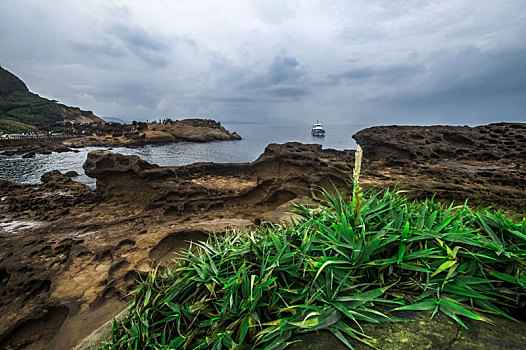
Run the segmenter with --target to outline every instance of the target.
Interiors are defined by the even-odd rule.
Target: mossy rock
[[[458,349],[462,350],[475,349],[509,350],[514,349],[526,349],[526,323],[522,321],[514,321],[499,317],[489,316],[487,318],[493,323],[466,319],[462,319],[468,328],[463,327],[444,314],[438,312],[432,320],[429,312],[410,312],[401,316],[413,320],[405,322],[370,324],[362,324],[364,333],[371,337],[370,343],[375,347],[382,350],[421,349]],[[294,337],[293,341],[299,341],[286,348],[292,350],[309,349],[313,350],[318,349],[343,350],[348,348],[330,332],[326,331],[314,332]],[[351,340],[349,341],[356,350],[370,350],[375,348],[364,344]]]

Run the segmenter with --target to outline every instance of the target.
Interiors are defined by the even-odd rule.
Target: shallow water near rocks
[[[205,143],[195,143],[185,142],[163,145],[150,145],[138,148],[119,147],[110,149],[114,152],[129,155],[137,155],[148,162],[164,166],[178,166],[201,162],[233,163],[252,162],[260,156],[269,143],[282,143],[294,141],[305,143],[314,143],[321,144],[323,148],[346,149],[353,149],[357,146],[351,135],[368,126],[362,125],[325,125],[326,137],[315,137],[310,134],[311,125],[274,125],[252,124],[223,124],[230,132],[235,131],[244,138],[239,141],[221,141]],[[53,153],[49,155],[36,154],[34,158],[24,158],[20,155],[6,156],[0,155],[0,178],[28,184],[39,183],[43,173],[53,170],[64,172],[72,170],[81,175],[74,179],[94,187],[95,180],[85,175],[82,166],[89,152],[95,150],[105,148],[91,147],[78,149],[79,152]]]

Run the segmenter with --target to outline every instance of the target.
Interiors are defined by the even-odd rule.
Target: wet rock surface
[[[210,233],[242,228],[265,221],[288,222],[292,214],[287,204],[293,201],[309,202],[319,195],[319,188],[331,189],[333,184],[345,192],[354,161],[354,151],[323,150],[319,145],[288,144],[271,144],[257,160],[251,163],[233,164],[201,163],[178,167],[159,167],[134,156],[125,156],[106,151],[91,152],[84,165],[87,174],[97,179],[96,191],[55,170],[42,176],[42,184],[24,185],[0,179],[0,302],[0,348],[23,349],[70,349],[123,309],[140,276],[145,276],[151,266],[168,264],[176,252],[189,246],[189,241],[206,239]],[[421,198],[436,194],[439,200],[464,200],[468,195],[472,203],[483,205],[499,205],[519,213],[526,210],[524,140],[525,124],[499,124],[482,127],[487,134],[476,128],[439,127],[441,131],[426,133],[415,128],[381,127],[386,132],[373,128],[364,130],[354,136],[366,151],[361,182],[366,186],[398,186]],[[517,140],[505,153],[487,145],[484,155],[499,156],[498,160],[488,160],[476,149],[450,144],[449,138],[482,147],[474,135],[493,135],[496,141]],[[482,339],[489,334],[483,326],[472,323],[466,339]],[[367,329],[367,333],[380,339],[383,331],[391,329],[391,325]],[[419,147],[436,137],[433,150],[421,151]],[[423,336],[416,347],[425,348],[431,339]],[[412,144],[409,133],[425,135]],[[517,332],[524,334],[524,323],[516,323]],[[463,343],[455,337],[458,328],[449,325],[459,346]],[[453,155],[437,150],[448,146]],[[454,156],[459,148],[466,151],[462,156]],[[522,343],[507,342],[508,349]],[[379,348],[394,348],[377,342]],[[462,135],[452,137],[446,133]]]

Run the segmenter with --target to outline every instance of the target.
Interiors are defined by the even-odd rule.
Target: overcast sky
[[[0,64],[24,80],[32,92],[87,110],[103,117],[118,117],[125,120],[173,117],[177,119],[198,116],[224,120],[267,122],[282,119],[310,123],[318,119],[326,123],[365,124],[483,124],[495,121],[526,121],[526,0],[446,0],[442,1],[392,0],[344,0],[320,1],[268,0],[246,1],[158,0],[142,1],[0,0]]]

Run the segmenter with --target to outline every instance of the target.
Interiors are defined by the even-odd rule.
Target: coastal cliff
[[[30,91],[24,82],[12,73],[1,67],[0,68],[0,129],[7,133],[16,133],[32,131],[36,131],[36,127],[43,128],[63,122],[75,122],[79,123],[100,122],[104,121],[96,116],[90,111],[84,111],[77,107],[70,107],[42,97]]]

